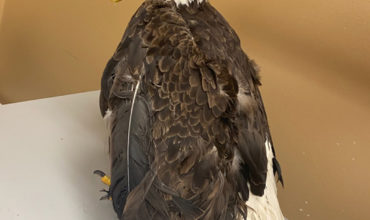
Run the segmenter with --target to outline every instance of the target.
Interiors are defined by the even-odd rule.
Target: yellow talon
[[[117,3],[121,1],[122,0],[110,0],[113,2]]]
[[[101,177],[101,181],[105,184],[109,186],[111,185],[111,180],[108,176],[104,175],[106,176]]]

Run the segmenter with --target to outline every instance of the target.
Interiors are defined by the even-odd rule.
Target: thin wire
[[[130,142],[131,124],[134,107],[135,102],[138,91],[139,85],[140,87],[140,80],[141,82],[140,78],[136,85],[132,100],[131,108],[130,113],[128,129],[127,147],[127,169],[128,187],[128,192],[130,192],[130,165]]]

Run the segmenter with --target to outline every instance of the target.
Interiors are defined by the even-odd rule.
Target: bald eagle
[[[224,219],[246,219],[251,220],[284,219],[278,203],[275,175],[282,182],[280,167],[276,159],[264,107],[258,87],[261,83],[255,63],[246,56],[242,49],[237,35],[220,13],[205,0],[145,0],[133,16],[114,54],[107,64],[101,80],[100,109],[102,114],[109,123],[110,141],[111,176],[107,198],[111,198],[114,209],[120,219],[130,220],[157,219],[203,219],[207,220]]]

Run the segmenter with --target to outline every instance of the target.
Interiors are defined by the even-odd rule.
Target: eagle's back
[[[114,55],[108,63],[102,78],[101,104],[102,114],[108,109],[112,111],[110,144],[112,164],[112,184],[110,190],[116,212],[124,219],[240,219],[252,213],[251,206],[246,201],[265,197],[266,180],[272,171],[269,167],[274,165],[276,171],[280,170],[276,160],[271,160],[274,156],[266,116],[258,87],[259,81],[255,65],[242,51],[237,35],[221,15],[207,2],[201,4],[193,3],[188,7],[177,7],[172,1],[156,0],[147,0],[138,10],[130,22],[124,35]],[[127,152],[130,158],[127,164]]]

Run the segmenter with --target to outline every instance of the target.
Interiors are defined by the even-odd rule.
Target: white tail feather
[[[277,196],[277,192],[276,183],[273,171],[273,165],[272,160],[274,156],[272,150],[271,143],[267,140],[265,143],[267,157],[268,161],[267,172],[266,186],[263,197],[253,195],[250,191],[250,195],[248,200],[246,203],[248,207],[247,220],[285,220],[280,208]]]

